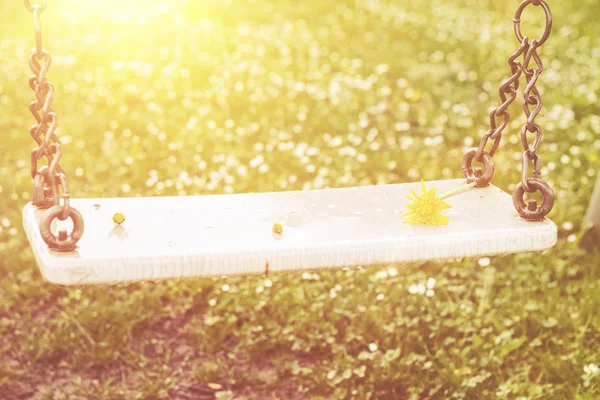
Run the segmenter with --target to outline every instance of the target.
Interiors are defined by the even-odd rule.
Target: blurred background
[[[545,134],[540,150],[543,178],[553,186],[557,199],[551,217],[559,227],[559,244],[549,252],[442,263],[389,266],[281,276],[134,284],[108,287],[64,288],[45,283],[37,270],[21,226],[21,209],[31,200],[30,153],[35,145],[27,130],[34,122],[27,105],[35,98],[28,86],[28,55],[34,45],[33,19],[20,0],[0,3],[0,393],[7,398],[390,398],[597,398],[600,394],[599,253],[576,248],[583,215],[597,177],[600,152],[599,67],[600,2],[584,0],[577,2],[551,2],[555,28],[540,52],[545,68],[538,85],[545,106],[537,119]],[[488,109],[499,104],[498,85],[509,76],[508,56],[519,48],[511,23],[518,1],[465,0],[416,2],[403,0],[305,1],[264,0],[142,1],[50,0],[42,18],[45,49],[54,57],[47,77],[56,87],[55,108],[64,153],[61,164],[68,174],[72,197],[183,195],[307,189],[455,178],[461,177],[460,162],[465,150],[476,145],[488,127]],[[525,121],[518,98],[510,109],[512,118],[495,158],[494,184],[511,193],[520,177],[522,151],[518,132]],[[530,5],[523,14],[523,33],[537,39],[543,31],[544,12]]]

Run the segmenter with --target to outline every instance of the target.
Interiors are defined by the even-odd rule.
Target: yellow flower
[[[123,223],[125,220],[125,218],[123,214],[121,213],[116,213],[115,215],[114,213],[113,220],[114,222],[119,225]]]
[[[403,215],[404,222],[407,222],[411,224],[417,224],[422,223],[428,225],[444,225],[449,223],[449,220],[439,212],[453,207],[436,196],[436,188],[427,189],[424,182],[422,180],[422,194],[417,194],[412,188],[411,191],[414,197],[408,196],[406,197],[413,203],[406,206],[411,211],[409,211]]]
[[[273,233],[280,234],[282,234],[283,228],[282,224],[280,223],[275,223],[272,229]]]

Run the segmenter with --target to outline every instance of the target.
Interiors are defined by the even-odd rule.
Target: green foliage
[[[42,281],[20,226],[20,210],[31,197],[29,159],[33,141],[26,131],[33,120],[26,107],[34,96],[28,88],[27,54],[32,45],[32,20],[20,2],[2,2],[0,12],[11,21],[0,26],[0,132],[0,392],[3,398],[78,398],[103,399],[204,398],[381,398],[385,399],[518,398],[594,399],[600,397],[600,268],[599,252],[584,253],[574,245],[596,176],[600,154],[599,77],[600,28],[592,16],[600,12],[597,1],[553,2],[555,30],[540,54],[547,68],[539,81],[545,107],[538,119],[545,133],[541,149],[544,176],[558,196],[551,218],[559,225],[559,244],[548,252],[470,260],[253,277],[175,281],[101,287],[61,288]],[[499,104],[496,87],[508,76],[507,58],[518,46],[512,32],[512,17],[518,2],[458,1],[323,1],[241,0],[94,2],[52,1],[43,15],[46,48],[55,56],[49,75],[57,89],[54,105],[65,147],[61,164],[68,173],[73,197],[200,194],[320,188],[459,177],[463,150],[476,144],[486,128],[488,108]],[[510,192],[520,178],[520,147],[518,132],[525,121],[518,105],[511,106],[512,120],[497,154],[494,184]],[[540,32],[541,12],[527,9],[522,30],[532,38]]]

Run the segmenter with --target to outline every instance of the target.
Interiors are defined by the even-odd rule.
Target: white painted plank
[[[24,226],[43,276],[49,281],[63,285],[106,283],[127,281],[243,274],[264,274],[268,262],[269,272],[446,259],[541,250],[552,247],[556,243],[557,227],[552,221],[527,222],[519,218],[513,207],[510,196],[494,186],[473,189],[446,199],[454,208],[443,212],[451,220],[447,226],[408,225],[402,222],[410,187],[420,193],[420,183],[401,184],[321,190],[227,195],[175,197],[75,199],[70,203],[82,213],[85,223],[85,232],[76,251],[68,253],[51,252],[40,237],[38,222],[41,212],[29,203],[24,210]],[[436,187],[439,194],[463,184],[464,180],[428,181],[426,187]],[[114,224],[112,217],[115,212],[123,213],[127,220],[120,227]],[[282,235],[272,234],[272,225],[281,221],[284,230]]]

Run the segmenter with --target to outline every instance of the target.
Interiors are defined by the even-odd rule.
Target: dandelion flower
[[[444,216],[439,213],[452,207],[440,198],[436,196],[436,188],[427,189],[424,182],[422,180],[422,192],[419,196],[412,188],[411,191],[414,197],[408,196],[406,197],[413,203],[406,205],[409,210],[403,217],[404,221],[414,225],[421,223],[428,225],[444,225],[449,223],[449,220]]]
[[[419,196],[412,188],[411,191],[414,197],[406,196],[413,203],[406,206],[410,211],[404,214],[404,221],[414,225],[421,223],[428,225],[444,225],[449,223],[448,219],[439,212],[452,208],[451,205],[443,201],[444,198],[460,193],[474,187],[476,182],[466,184],[446,192],[439,196],[436,196],[436,188],[427,189],[424,182],[421,180],[422,188],[422,192]]]

